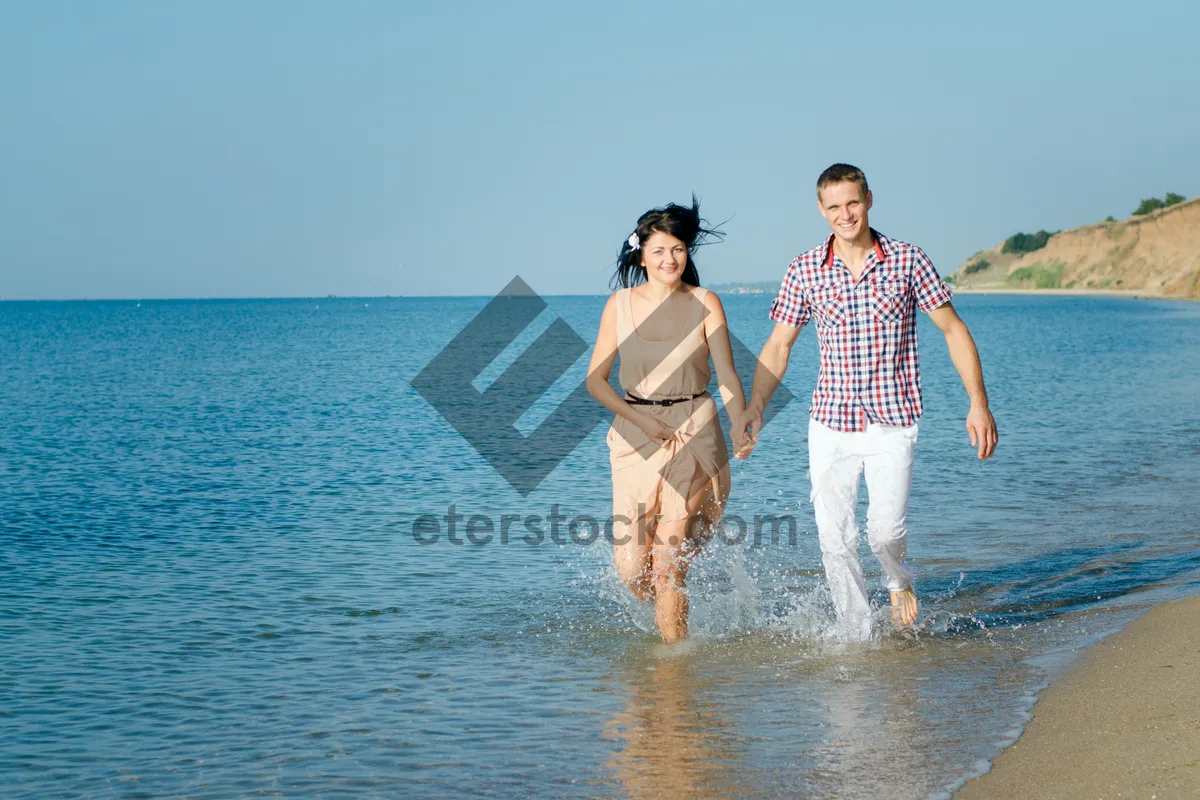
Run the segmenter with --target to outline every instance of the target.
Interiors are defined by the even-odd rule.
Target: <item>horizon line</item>
[[[492,298],[498,295],[492,294],[429,294],[339,295],[330,294],[322,296],[298,295],[240,295],[218,296],[111,296],[93,297],[89,296],[69,297],[0,297],[0,302],[104,302],[185,301],[276,300],[361,300],[412,299]],[[610,290],[600,293],[568,292],[564,293],[538,292],[540,297],[605,297],[611,294]],[[774,282],[766,280],[759,281],[717,282],[707,287],[731,287]]]
[[[399,299],[443,299],[490,298],[496,296],[485,294],[459,294],[397,295],[328,295],[322,296],[292,295],[244,295],[216,296],[156,296],[70,297],[14,298],[0,297],[0,302],[7,303],[108,302],[160,302],[195,301],[298,300],[376,300]],[[607,295],[597,294],[563,293],[564,294],[538,293],[543,297],[601,297]]]

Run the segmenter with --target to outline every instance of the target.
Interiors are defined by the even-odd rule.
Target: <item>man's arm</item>
[[[979,460],[986,459],[994,453],[997,444],[998,434],[994,419],[989,409],[981,364],[975,344],[967,326],[957,314],[949,301],[928,312],[930,318],[945,336],[950,356],[970,399],[970,407],[966,420],[966,427],[970,436],[971,445],[977,447]]]
[[[757,360],[750,400],[741,416],[733,422],[736,431],[743,434],[749,426],[748,445],[738,456],[743,458],[753,446],[763,425],[763,412],[782,380],[786,370],[791,348],[803,327],[809,322],[811,315],[801,278],[801,267],[804,256],[798,256],[789,266],[769,312],[769,318],[776,323]]]
[[[751,398],[747,406],[743,422],[750,427],[750,441],[755,442],[763,424],[763,411],[781,382],[786,371],[791,349],[802,328],[777,321],[758,358],[753,383]]]

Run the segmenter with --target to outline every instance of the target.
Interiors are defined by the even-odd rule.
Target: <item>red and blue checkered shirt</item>
[[[812,399],[811,418],[837,431],[865,431],[868,422],[907,427],[916,423],[922,412],[916,318],[916,308],[928,313],[951,300],[951,292],[923,251],[918,247],[885,237],[872,229],[875,245],[857,282],[834,251],[832,234],[824,244],[793,259],[770,310],[771,320],[798,328],[815,319],[820,355],[820,369]]]

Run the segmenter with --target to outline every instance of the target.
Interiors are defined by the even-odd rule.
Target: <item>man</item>
[[[997,444],[997,430],[989,408],[977,350],[968,329],[951,305],[951,292],[921,249],[873,231],[867,219],[874,199],[861,169],[837,163],[822,173],[817,183],[818,209],[833,230],[826,242],[794,259],[769,312],[776,324],[759,357],[751,399],[737,428],[756,438],[762,425],[762,412],[784,376],[792,347],[805,323],[815,322],[820,355],[820,366],[809,421],[809,460],[813,503],[824,566],[836,608],[850,639],[867,640],[871,631],[870,609],[857,553],[858,529],[855,514],[860,480],[865,471],[869,500],[867,527],[869,544],[882,565],[884,584],[890,592],[893,621],[902,626],[916,622],[919,604],[912,588],[913,575],[906,564],[906,518],[918,424],[922,410],[915,311],[925,311],[945,336],[949,353],[971,400],[965,424],[979,459],[990,458]]]

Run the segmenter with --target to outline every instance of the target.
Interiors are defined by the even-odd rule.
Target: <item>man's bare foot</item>
[[[916,595],[910,587],[902,591],[890,591],[892,622],[901,627],[911,625],[917,620],[919,606]]]

